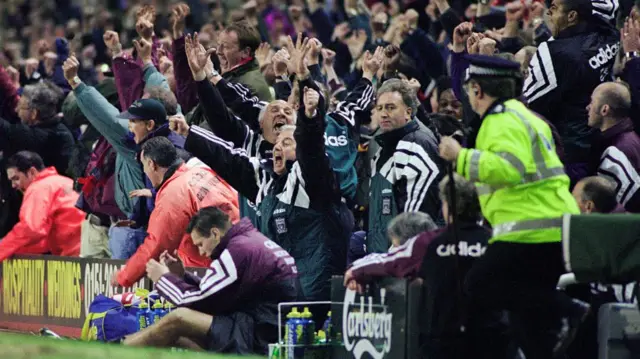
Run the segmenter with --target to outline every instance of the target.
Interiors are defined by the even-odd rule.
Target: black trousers
[[[557,330],[560,326],[560,319],[570,313],[572,306],[571,298],[556,289],[558,279],[564,272],[561,243],[527,244],[496,242],[488,246],[483,257],[479,258],[468,273],[465,282],[465,290],[469,299],[469,310],[491,309],[509,311],[510,327],[515,339],[525,354],[527,359],[552,359],[552,351],[556,341]]]

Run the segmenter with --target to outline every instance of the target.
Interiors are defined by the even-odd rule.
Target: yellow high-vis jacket
[[[566,213],[579,214],[579,209],[569,190],[570,180],[564,172],[563,165],[556,153],[551,130],[546,123],[519,101],[513,99],[496,103],[485,115],[477,137],[475,149],[462,149],[457,159],[456,171],[467,179],[476,183],[478,193],[483,214],[493,228],[493,237],[490,242],[499,241],[522,243],[540,243],[559,242],[561,238],[562,215]]]

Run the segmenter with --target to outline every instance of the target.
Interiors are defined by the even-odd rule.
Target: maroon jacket
[[[212,254],[212,262],[203,279],[190,274],[180,277],[170,273],[163,275],[155,286],[161,296],[178,306],[188,307],[214,316],[240,312],[253,316],[258,321],[277,326],[277,304],[281,302],[289,302],[297,299],[297,270],[294,259],[283,249],[256,230],[247,218],[243,218],[228,231]]]
[[[484,336],[497,338],[504,329],[499,320],[499,313],[476,308],[467,311],[466,298],[460,291],[467,273],[475,261],[483,255],[487,247],[491,232],[477,224],[461,222],[459,226],[459,238],[455,240],[453,227],[423,233],[409,240],[403,245],[383,254],[372,254],[354,262],[351,270],[357,283],[366,283],[377,277],[388,276],[410,278],[419,278],[423,279],[421,306],[419,312],[421,352],[427,357],[451,358],[455,357],[449,350],[456,347],[463,347],[468,358],[499,358],[504,356],[487,354],[487,351],[499,353],[505,349],[501,346],[485,347],[481,345],[484,341],[479,338]],[[458,336],[461,310],[467,312],[466,321],[469,337],[463,338]]]
[[[630,119],[626,119],[619,122],[612,127],[601,133],[600,139],[595,147],[597,156],[597,171],[599,175],[603,175],[609,177],[615,181],[617,186],[617,198],[619,203],[623,205],[628,212],[636,213],[640,213],[640,136],[634,132],[633,124]]]
[[[144,68],[141,60],[132,58],[128,53],[123,54],[113,59],[112,66],[121,109],[125,110],[134,102],[143,96],[145,86],[144,79]],[[154,35],[152,49],[152,61],[154,66],[158,67],[158,49],[161,45]]]

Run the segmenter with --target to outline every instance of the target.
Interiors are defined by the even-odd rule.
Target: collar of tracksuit
[[[617,137],[621,134],[626,132],[630,132],[634,130],[633,122],[628,118],[627,118],[620,121],[610,128],[602,132],[601,137],[604,143],[608,144],[614,141],[616,137]]]
[[[224,73],[223,77],[228,80],[228,79],[235,78],[239,77],[251,71],[259,69],[258,65],[255,59],[251,58],[241,65],[225,73]]]
[[[175,173],[184,163],[183,159],[178,158],[168,169],[164,176],[162,181],[160,184],[157,188],[158,191],[164,185],[166,181],[172,177]]]
[[[413,119],[404,126],[400,128],[384,133],[375,136],[376,141],[383,147],[390,146],[395,147],[399,141],[403,138],[408,134],[416,131],[420,128],[417,120]]]

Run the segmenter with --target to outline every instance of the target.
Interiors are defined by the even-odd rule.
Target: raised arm
[[[207,78],[206,70],[207,66],[212,67],[210,56],[214,49],[206,51],[203,46],[199,44],[197,34],[192,37],[188,34],[185,38],[185,48],[189,67],[196,84],[200,103],[204,111],[205,116],[210,127],[215,134],[226,141],[231,141],[235,147],[242,147],[246,140],[252,133],[251,129],[241,121],[234,116],[228,109],[219,91]],[[216,81],[220,81],[221,77],[214,73],[210,77]]]

